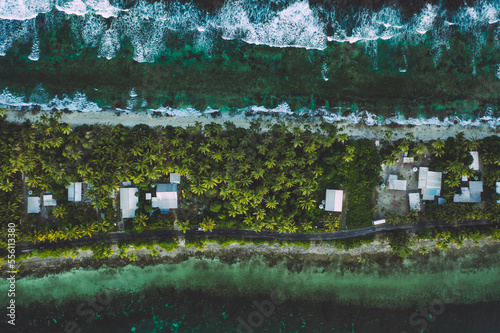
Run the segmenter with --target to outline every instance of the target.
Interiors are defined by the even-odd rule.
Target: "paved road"
[[[53,243],[45,242],[35,244],[31,243],[19,243],[15,246],[17,251],[36,249],[47,247],[86,245],[98,242],[102,242],[115,243],[119,241],[129,241],[141,239],[158,239],[183,236],[198,237],[206,236],[213,237],[242,237],[258,239],[291,240],[301,240],[318,241],[342,239],[364,236],[397,230],[419,230],[425,228],[434,227],[455,228],[455,226],[442,222],[433,222],[431,223],[421,223],[414,225],[392,225],[386,224],[359,229],[333,232],[317,233],[303,234],[305,233],[282,233],[267,231],[258,233],[252,230],[240,229],[215,229],[211,232],[207,232],[192,230],[186,232],[185,234],[177,230],[162,230],[146,231],[139,234],[133,233],[114,233],[106,235],[95,235],[91,237],[86,236],[75,240],[67,241],[61,241]],[[483,220],[481,221],[472,221],[460,224],[459,227],[466,226],[480,226],[495,225],[497,224]]]

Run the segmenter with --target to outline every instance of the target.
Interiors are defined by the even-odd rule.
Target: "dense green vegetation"
[[[335,230],[339,225],[339,215],[316,208],[324,198],[326,188],[344,189],[346,194],[350,193],[350,209],[345,219],[348,226],[357,227],[370,225],[372,211],[371,194],[380,170],[380,157],[369,140],[347,141],[347,135],[337,135],[336,127],[325,123],[313,131],[309,126],[288,128],[282,123],[264,129],[256,121],[250,129],[238,128],[228,121],[223,126],[213,123],[204,127],[198,124],[186,128],[137,126],[132,129],[121,126],[107,126],[103,125],[72,127],[58,122],[59,115],[50,118],[43,115],[40,122],[15,125],[1,121],[2,171],[0,183],[10,217],[22,218],[19,230],[20,239],[36,241],[79,238],[84,235],[110,232],[120,217],[120,211],[116,209],[113,194],[124,180],[132,181],[140,189],[139,206],[134,221],[126,221],[126,230],[139,232],[150,229],[173,227],[173,216],[165,216],[145,203],[143,190],[161,181],[168,181],[169,172],[177,172],[183,175],[180,190],[179,229],[184,230],[192,226],[200,225],[208,231],[215,227],[224,228],[232,227],[275,230],[282,232],[313,231],[315,226]],[[50,191],[58,202],[57,208],[46,208],[45,214],[24,214],[22,174],[28,177],[26,188],[36,195]],[[72,181],[82,181],[88,184],[86,195],[91,203],[76,204],[66,202],[66,186]]]
[[[77,238],[117,230],[115,225],[121,218],[113,194],[124,180],[132,181],[139,189],[139,203],[135,219],[125,220],[125,229],[134,232],[158,229],[172,228],[175,217],[152,208],[144,198],[144,193],[157,183],[167,181],[170,171],[182,174],[177,222],[182,231],[201,225],[208,233],[214,228],[250,228],[257,231],[268,230],[283,232],[313,232],[338,230],[342,224],[351,229],[370,225],[374,211],[372,200],[373,188],[378,185],[381,160],[388,164],[395,163],[402,152],[408,151],[418,160],[424,154],[431,156],[430,167],[445,172],[442,195],[449,200],[458,189],[456,181],[462,175],[477,176],[484,181],[483,204],[453,204],[450,199],[446,205],[429,204],[424,214],[411,213],[405,217],[389,213],[386,217],[390,224],[416,223],[420,220],[442,220],[453,223],[485,219],[498,223],[500,212],[493,183],[500,177],[500,138],[494,136],[479,140],[467,140],[462,133],[455,138],[417,143],[411,135],[393,141],[388,132],[379,153],[370,140],[349,140],[345,134],[338,134],[335,126],[324,123],[314,129],[309,126],[289,128],[280,123],[264,129],[260,122],[253,122],[250,129],[238,128],[232,123],[202,125],[198,123],[186,128],[136,126],[132,129],[121,126],[102,125],[73,127],[59,122],[60,114],[50,117],[42,116],[40,122],[17,125],[0,121],[1,174],[0,181],[2,247],[6,247],[7,223],[21,221],[16,227],[18,241],[53,241]],[[25,214],[25,195],[29,189],[35,196],[49,191],[59,201],[56,208],[47,207],[41,214]],[[347,204],[343,214],[326,212],[317,208],[328,188],[344,189]],[[76,204],[65,201],[69,181],[82,181],[88,184],[86,195],[90,201]],[[472,148],[480,151],[485,174],[472,171],[469,166],[472,161],[469,152]],[[363,239],[331,242],[346,249],[364,243]],[[187,247],[204,248],[205,239],[193,239],[186,242]],[[97,257],[110,256],[110,248],[92,248]],[[220,246],[228,246],[230,239],[218,239]],[[176,244],[164,244],[163,248],[176,248]],[[149,250],[153,243],[144,243]],[[298,246],[309,246],[301,241]],[[23,185],[23,175],[28,177]]]

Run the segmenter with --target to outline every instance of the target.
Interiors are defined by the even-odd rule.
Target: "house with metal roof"
[[[342,212],[343,198],[343,191],[341,190],[333,190],[327,189],[326,192],[325,207],[325,211]]]
[[[40,197],[38,196],[31,196],[27,198],[27,212],[28,214],[35,213],[35,214],[40,213]]]
[[[421,210],[421,205],[420,194],[418,193],[409,193],[408,196],[409,200],[409,204],[410,210],[414,210],[419,211]]]
[[[71,202],[81,202],[82,200],[82,187],[83,183],[81,182],[78,182],[74,183],[69,183],[71,184],[67,187],[68,193],[68,201]]]
[[[53,195],[51,194],[46,194],[42,196],[43,200],[43,206],[47,207],[52,206],[56,206],[57,204],[57,200],[53,199]]]
[[[389,190],[395,190],[406,191],[407,187],[407,181],[405,180],[399,180],[397,175],[389,175],[388,180],[389,180],[388,187]]]
[[[469,181],[468,187],[461,187],[461,194],[455,194],[453,201],[460,203],[481,203],[481,194],[483,191],[483,181]]]
[[[134,187],[129,188],[120,188],[120,206],[122,213],[122,218],[135,218],[135,214],[139,200],[137,196],[135,195],[138,191],[138,189]]]
[[[442,183],[442,172],[438,172],[430,171],[428,167],[420,167],[419,170],[418,184],[418,188],[422,190],[422,200],[434,200],[436,196],[440,195]]]
[[[151,198],[153,208],[160,208],[160,210],[178,209],[178,203],[177,184],[158,184],[156,187],[156,197]]]

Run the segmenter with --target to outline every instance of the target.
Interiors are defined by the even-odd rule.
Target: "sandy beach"
[[[221,124],[227,121],[233,122],[238,127],[248,128],[252,120],[258,119],[262,120],[263,125],[283,122],[291,127],[297,124],[305,125],[309,124],[314,131],[322,121],[321,117],[298,118],[286,115],[280,115],[278,119],[270,114],[257,116],[246,117],[242,115],[234,115],[214,118],[210,115],[192,116],[167,116],[155,117],[152,112],[131,112],[118,114],[108,111],[102,112],[81,112],[63,113],[61,121],[75,126],[97,124],[121,125],[131,127],[140,124],[145,124],[152,127],[159,126],[175,126],[186,127],[197,122],[204,124],[215,122]],[[394,132],[394,139],[404,137],[406,133],[412,133],[417,140],[429,141],[439,138],[444,139],[455,135],[460,132],[465,132],[468,139],[479,139],[498,134],[500,130],[482,122],[479,126],[466,126],[458,124],[448,126],[426,125],[377,125],[369,126],[361,122],[356,124],[343,121],[334,123],[342,130],[338,132],[347,134],[352,138],[383,139],[385,131],[390,130]],[[27,120],[32,122],[40,120],[41,112],[35,115],[30,112],[7,110],[7,122],[21,123]]]

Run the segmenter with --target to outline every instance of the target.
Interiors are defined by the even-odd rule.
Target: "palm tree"
[[[53,211],[54,216],[57,218],[61,218],[65,215],[67,211],[65,207],[63,206],[56,206]]]
[[[280,233],[284,233],[288,231],[288,226],[285,224],[280,224],[278,227],[278,232]]]
[[[452,188],[460,186],[461,182],[460,178],[453,177],[448,177],[445,182],[450,188]]]
[[[271,218],[264,222],[264,228],[269,230],[273,230],[274,228],[277,224],[276,219],[273,217],[271,217]]]
[[[276,207],[278,204],[278,202],[274,196],[273,197],[267,200],[266,206],[267,208],[276,209]]]
[[[337,140],[342,143],[344,143],[346,140],[347,142],[348,136],[346,133],[343,133],[337,136]]]
[[[207,231],[211,232],[215,226],[215,221],[212,219],[206,216],[200,224],[201,227],[204,228],[205,231]]]
[[[203,143],[199,145],[198,151],[200,152],[204,155],[207,155],[205,154],[210,153],[210,146],[212,146],[208,143],[203,144]]]
[[[421,248],[420,246],[419,252],[422,254],[426,254],[430,251],[424,246],[422,246]]]
[[[254,223],[251,227],[253,229],[251,230],[257,231],[255,232],[260,233],[263,227],[264,227],[264,223],[262,221]]]
[[[315,206],[316,200],[312,199],[305,199],[304,197],[300,197],[298,201],[301,208],[301,209],[306,210],[306,209],[309,210]]]
[[[272,159],[269,159],[264,162],[265,166],[269,169],[274,168],[272,167],[276,166],[276,160],[275,160],[271,158]]]
[[[438,149],[439,150],[444,149],[444,148],[446,144],[444,140],[442,139],[436,139],[433,143],[432,141],[432,146],[434,149]]]
[[[307,231],[312,229],[313,228],[312,223],[312,221],[307,221],[309,222],[303,222],[301,225],[304,232],[308,232]]]
[[[427,154],[426,153],[428,152],[428,148],[427,147],[423,142],[420,142],[415,146],[414,151],[417,155]]]
[[[257,220],[263,220],[266,214],[264,209],[263,208],[259,208],[254,212],[254,216],[255,215]]]
[[[180,230],[184,233],[188,230],[190,229],[190,222],[189,220],[183,221],[179,221],[179,219],[176,223],[179,230]]]
[[[383,162],[387,165],[391,166],[396,164],[399,158],[398,156],[393,154],[393,155],[390,156]]]
[[[192,184],[191,182],[190,188],[193,193],[197,195],[200,195],[207,191],[205,190],[207,189],[203,184],[202,182],[193,182]]]
[[[343,157],[343,160],[347,162],[352,162],[354,159],[356,150],[354,146],[347,145],[346,148],[346,153]]]

